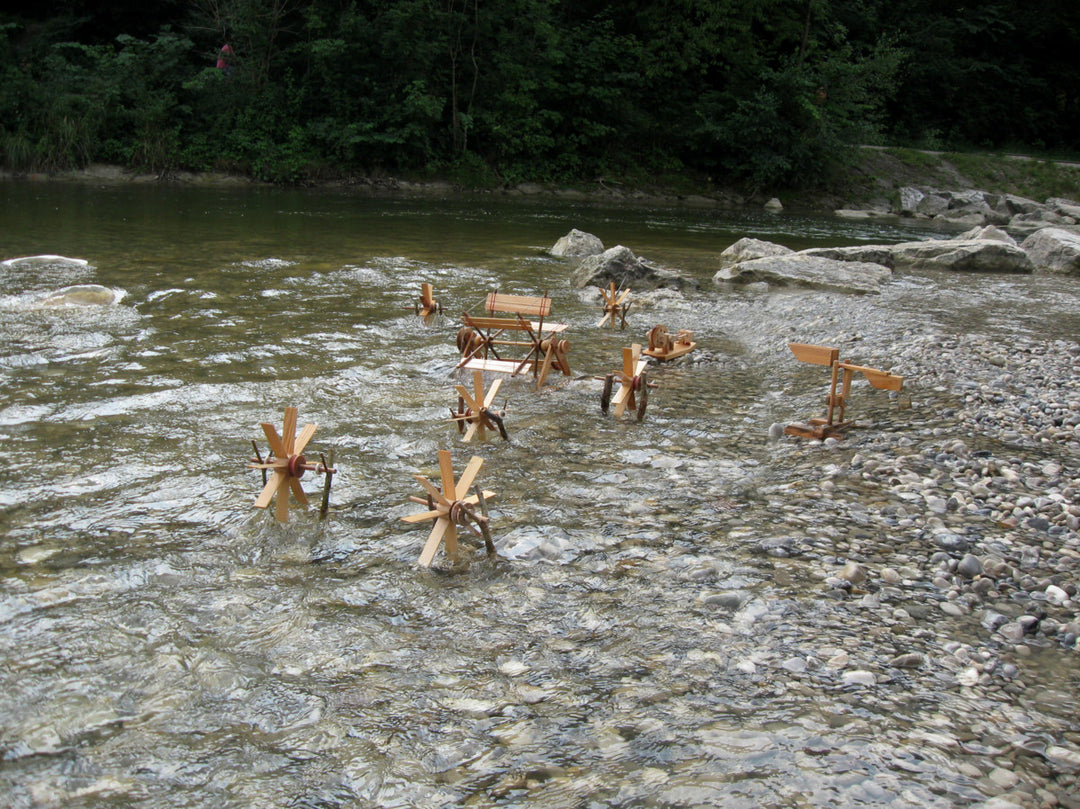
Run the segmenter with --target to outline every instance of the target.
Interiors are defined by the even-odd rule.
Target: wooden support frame
[[[441,487],[437,487],[421,473],[414,476],[426,493],[426,497],[409,496],[410,501],[429,506],[427,511],[402,518],[404,522],[411,524],[430,520],[434,523],[417,562],[423,567],[430,567],[440,546],[444,544],[447,557],[456,559],[458,552],[458,526],[464,527],[483,539],[489,556],[495,556],[495,550],[488,528],[488,517],[486,511],[486,501],[495,496],[494,492],[482,490],[479,486],[473,495],[466,495],[476,478],[484,462],[482,458],[473,455],[459,479],[455,483],[451,452],[441,449],[438,453]],[[477,514],[473,507],[480,504],[482,514]]]
[[[899,392],[903,385],[903,377],[884,371],[843,361],[839,359],[840,349],[810,344],[789,343],[789,348],[798,361],[830,367],[830,387],[826,402],[826,414],[824,418],[818,417],[810,419],[807,423],[794,423],[785,427],[784,433],[794,436],[822,440],[829,437],[843,438],[844,433],[854,422],[845,421],[845,413],[854,373],[861,373],[874,388]]]
[[[325,481],[321,516],[325,516],[328,508],[329,493],[333,474],[337,472],[323,457],[321,463],[310,463],[302,454],[316,431],[317,425],[308,423],[297,436],[298,409],[291,406],[285,409],[282,432],[280,436],[273,424],[265,422],[260,424],[271,450],[265,461],[259,453],[257,444],[253,442],[256,458],[249,462],[248,468],[263,470],[264,486],[254,504],[256,508],[265,509],[276,496],[275,518],[283,523],[288,521],[290,492],[301,506],[307,506],[309,502],[299,480],[307,470],[326,476]]]
[[[614,416],[621,417],[628,409],[636,414],[637,421],[641,421],[644,417],[648,402],[648,389],[655,384],[649,383],[646,372],[648,361],[642,358],[641,344],[634,344],[630,347],[624,347],[622,351],[622,367],[619,371],[611,372],[604,377],[604,387],[601,396],[601,411],[607,413],[611,404],[615,405]],[[614,386],[617,381],[619,386],[618,390],[614,392]]]
[[[457,345],[463,356],[457,368],[504,373],[515,376],[530,370],[536,381],[536,389],[542,387],[551,370],[560,370],[566,377],[571,374],[568,357],[570,342],[558,336],[567,328],[567,324],[544,322],[551,309],[551,300],[546,294],[542,297],[507,295],[496,291],[488,294],[485,304],[486,316],[473,316],[466,312],[462,316],[463,325],[457,335]],[[504,358],[500,353],[511,353],[522,355],[517,358]]]
[[[481,442],[485,440],[487,429],[497,430],[504,440],[508,439],[501,412],[496,412],[491,406],[503,381],[497,378],[485,395],[483,383],[483,371],[473,369],[473,389],[471,393],[461,384],[456,386],[459,396],[458,412],[451,411],[451,421],[456,422],[459,430],[463,435],[463,442],[467,443],[477,436]]]
[[[662,362],[676,359],[687,354],[695,349],[698,343],[693,340],[693,333],[687,330],[680,330],[674,335],[670,334],[663,324],[654,327],[648,332],[649,342],[649,347],[642,352],[647,356]]]
[[[614,281],[611,281],[608,289],[600,288],[603,299],[603,307],[604,315],[596,326],[601,327],[610,322],[611,328],[618,328],[622,329],[626,327],[626,316],[631,304],[628,299],[630,288],[618,292]]]

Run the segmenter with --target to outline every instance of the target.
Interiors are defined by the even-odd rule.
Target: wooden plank
[[[519,361],[484,359],[475,358],[470,360],[461,367],[468,369],[510,374],[515,375],[523,364]],[[531,368],[535,361],[533,360],[527,360],[527,366]]]
[[[550,313],[551,305],[551,298],[545,297],[512,295],[495,292],[490,292],[487,298],[485,308],[491,312],[509,312],[528,315],[536,317],[545,317]]]
[[[675,359],[689,353],[697,347],[697,342],[684,343],[674,342],[671,350],[666,353],[663,353],[655,349],[645,349],[642,353],[659,360],[667,361]]]
[[[807,344],[789,343],[789,347],[798,361],[814,364],[829,366],[837,362],[839,358],[839,349]]]
[[[568,324],[558,323],[541,323],[537,321],[526,320],[519,318],[507,318],[476,316],[463,313],[462,320],[464,325],[478,329],[493,330],[506,330],[542,332],[546,334],[554,334],[563,332],[568,328]]]

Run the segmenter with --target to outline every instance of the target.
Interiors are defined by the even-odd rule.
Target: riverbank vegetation
[[[1072,54],[1080,43],[1080,6],[1071,0],[989,0],[974,7],[942,0],[763,0],[597,1],[591,0],[394,0],[161,0],[157,2],[54,0],[0,18],[0,161],[8,170],[50,172],[106,161],[144,171],[224,171],[276,182],[303,182],[352,174],[442,177],[468,186],[494,186],[528,181],[574,183],[680,175],[741,188],[805,187],[830,181],[852,153],[850,144],[885,143],[960,151],[1014,149],[1073,155],[1079,150],[1080,86]]]

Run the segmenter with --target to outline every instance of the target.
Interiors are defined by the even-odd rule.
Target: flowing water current
[[[879,296],[714,287],[719,252],[745,235],[798,247],[911,240],[941,235],[895,223],[498,198],[414,199],[300,191],[7,183],[0,194],[0,442],[0,802],[7,806],[332,807],[542,806],[547,807],[973,806],[1012,786],[1003,769],[1028,784],[1032,807],[1063,791],[1039,756],[1016,755],[1018,737],[1077,752],[1075,649],[1036,645],[1011,686],[975,693],[937,662],[954,642],[979,645],[987,634],[972,616],[914,619],[827,594],[821,576],[855,558],[872,570],[921,558],[903,519],[879,520],[897,505],[880,487],[836,470],[883,447],[950,432],[954,391],[910,380],[910,405],[862,387],[852,405],[871,426],[835,448],[769,437],[769,425],[803,419],[821,408],[827,377],[790,357],[787,341],[838,344],[878,368],[902,365],[897,348],[922,334],[1072,341],[1080,324],[1080,284],[1064,277],[897,276]],[[504,380],[499,398],[510,440],[463,445],[448,413],[456,404],[458,315],[492,290],[553,297],[553,319],[567,324],[572,372],[536,392],[527,380]],[[406,525],[418,472],[437,479],[437,450],[451,449],[456,470],[481,454],[498,559],[470,550],[454,565],[440,553],[430,571],[416,564],[428,527]],[[546,249],[574,226],[701,281],[700,288],[638,295],[625,332],[598,329],[598,291],[570,287],[573,263],[549,257]],[[263,483],[247,465],[262,422],[280,423],[287,405],[318,427],[306,455],[334,452],[329,517],[295,507],[285,526],[252,505]],[[598,377],[619,365],[620,349],[658,323],[692,330],[701,345],[691,360],[656,368],[644,421],[601,414]],[[421,282],[432,282],[445,314],[425,324],[413,311]],[[894,663],[909,646],[926,655],[921,669]],[[1048,453],[1013,448],[1001,453],[1043,463]],[[302,479],[317,504],[321,477]],[[1049,454],[1075,474],[1077,459]]]

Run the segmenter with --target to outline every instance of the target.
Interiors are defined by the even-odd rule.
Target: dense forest
[[[208,170],[237,172],[280,183],[383,172],[447,178],[471,185],[688,174],[744,187],[796,186],[821,182],[857,142],[951,149],[1020,150],[1076,156],[1080,124],[1080,3],[1074,0],[638,0],[41,0],[16,13],[0,13],[0,164],[14,171],[55,171],[101,161],[147,171]]]

